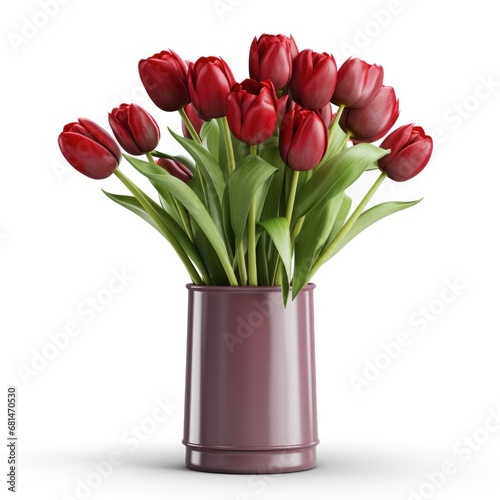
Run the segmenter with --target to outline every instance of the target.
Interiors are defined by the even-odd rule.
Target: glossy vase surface
[[[316,398],[313,291],[316,285],[310,284],[284,309],[280,287],[217,287],[188,285],[188,326],[184,437],[183,442],[186,447],[186,466],[192,469],[213,472],[240,473],[274,473],[306,470],[316,466],[316,447],[318,443]]]

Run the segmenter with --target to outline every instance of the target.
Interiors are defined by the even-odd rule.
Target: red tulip
[[[326,106],[330,101],[335,89],[337,78],[337,68],[333,56],[325,53],[320,54],[308,49],[298,54],[293,63],[293,71],[291,80],[289,86],[289,92],[292,99],[302,106],[314,110],[320,110]]]
[[[227,118],[230,129],[234,136],[244,143],[251,145],[256,145],[265,141],[271,137],[276,129],[277,123],[277,96],[272,82],[268,80],[260,83],[251,79],[247,79],[240,84],[236,84],[227,99]]]
[[[325,154],[328,144],[328,132],[320,115],[314,111],[302,108],[303,109],[292,109],[286,113],[280,128],[279,145],[281,157],[286,164],[293,170],[311,170],[317,166]]]
[[[166,158],[159,158],[156,163],[161,167],[167,171],[173,176],[188,184],[193,177],[193,173],[183,164],[179,161]]]
[[[123,104],[118,108],[114,108],[108,116],[110,126],[115,136],[122,148],[132,155],[141,155],[153,151],[158,145],[160,138],[160,131],[156,122],[150,114],[141,107],[135,104]]]
[[[59,136],[58,142],[62,153],[68,162],[79,172],[93,179],[103,179],[109,177],[117,168],[121,160],[121,151],[111,135],[94,122],[81,117],[78,121],[65,125],[62,132]]]
[[[350,58],[339,68],[337,84],[331,101],[338,106],[342,105],[354,109],[364,107],[373,99],[380,89],[382,85],[384,73],[383,68],[377,65],[371,65],[357,58]]]
[[[258,40],[255,36],[250,49],[249,66],[250,78],[257,81],[271,80],[277,90],[281,90],[288,85],[292,74],[292,66],[294,58],[298,55],[298,50],[295,42],[292,36],[288,37],[281,35],[273,35],[263,34]]]
[[[426,135],[423,128],[410,124],[401,127],[393,131],[381,144],[380,148],[392,150],[389,154],[381,158],[378,162],[380,170],[386,173],[388,177],[395,181],[405,181],[412,178],[422,171],[427,164],[431,156],[433,148],[433,142],[431,137]]]
[[[187,74],[188,70],[187,65],[183,59],[173,51],[163,51],[139,62],[139,73],[143,84],[148,94],[154,103],[161,109],[165,111],[176,111],[187,105],[190,101],[187,80]]]
[[[199,58],[195,63],[190,64],[188,76],[188,86],[193,106],[199,117],[206,121],[216,118],[222,117],[226,115],[226,100],[233,86],[236,82],[232,73],[225,61],[221,58],[211,56]]]
[[[382,86],[378,93],[365,107],[357,109],[346,109],[343,113],[340,119],[340,124],[345,133],[350,133],[355,142],[365,142],[370,143],[376,141],[386,135],[396,121],[399,115],[399,102],[392,87]]]
[[[200,118],[196,113],[191,103],[184,108],[184,109],[191,123],[195,129],[198,134],[200,134],[203,124],[206,122]],[[187,139],[192,139],[191,135],[183,121],[182,122],[182,129],[184,137],[189,138]]]

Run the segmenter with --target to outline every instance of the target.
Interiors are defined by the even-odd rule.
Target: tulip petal
[[[106,148],[95,141],[83,135],[72,132],[62,132],[58,140],[60,149],[67,161],[79,172],[93,179],[103,179],[109,177],[118,166],[118,162],[114,155]]]
[[[118,163],[120,162],[121,158],[121,152],[118,146],[115,141],[110,134],[97,124],[91,120],[84,118],[79,118],[79,122],[95,140],[110,152],[115,158]]]
[[[141,107],[135,104],[131,104],[129,108],[129,117],[128,124],[133,137],[141,150],[144,153],[153,151],[158,145],[160,138],[160,131],[156,122],[148,112]]]

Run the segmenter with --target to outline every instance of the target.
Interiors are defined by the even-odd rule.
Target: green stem
[[[179,109],[179,113],[185,125],[194,141],[200,144],[202,142],[200,137],[196,130],[192,124],[187,114],[183,108]]]
[[[238,266],[239,270],[240,282],[241,286],[246,286],[248,277],[247,276],[244,248],[243,245],[243,241],[238,245],[237,252]]]
[[[339,148],[338,152],[342,151],[344,149],[351,137],[351,133],[347,133],[342,142]]]
[[[334,132],[340,120],[342,114],[345,108],[345,105],[340,105],[337,111],[334,121],[329,130],[329,142],[331,142]]]
[[[256,195],[254,195],[250,207],[248,219],[248,262],[249,284],[251,286],[258,286],[256,250]],[[257,146],[251,144],[250,149],[250,153],[257,156]]]
[[[222,123],[223,132],[226,145],[228,161],[229,169],[229,173],[232,174],[235,169],[235,159],[233,146],[231,134],[229,127],[228,120],[227,122],[227,117],[223,117],[221,121]]]
[[[187,235],[190,239],[192,241],[194,241],[193,235],[192,231],[189,217],[187,212],[182,204],[180,204],[178,200],[174,197],[173,197],[175,205],[176,208],[182,222]]]
[[[322,265],[327,262],[338,246],[349,232],[365,209],[371,199],[386,177],[386,173],[381,173],[373,185],[357,207],[330,244],[323,252],[314,265],[310,273],[309,281]]]
[[[294,204],[296,195],[300,171],[294,169],[291,183],[289,196],[288,198],[286,212],[285,216],[288,221],[290,226],[293,213]]]
[[[294,204],[296,195],[300,171],[294,170],[291,183],[287,204],[285,216],[291,228],[291,224],[293,213]],[[284,268],[281,260],[278,260],[278,268],[275,279],[275,285],[281,285],[282,281],[283,273]]]
[[[297,220],[294,225],[293,228],[291,236],[291,240],[292,248],[293,249],[295,245],[297,239],[303,226],[305,220],[305,216],[303,216]]]
[[[179,256],[186,268],[194,284],[203,285],[204,283],[193,264],[182,247],[173,236],[161,218],[139,188],[118,169],[116,169],[114,173],[138,201],[157,226],[161,232],[170,243]]]

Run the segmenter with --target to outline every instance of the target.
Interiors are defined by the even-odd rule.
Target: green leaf
[[[155,186],[160,186],[168,191],[183,205],[200,227],[207,237],[216,252],[232,286],[238,284],[226,247],[222,234],[202,202],[185,183],[171,175],[160,167],[133,157],[128,155],[124,155],[128,162],[142,174],[151,180],[155,182]]]
[[[216,120],[211,120],[208,122],[204,123],[201,129],[200,136],[204,145],[213,156],[216,160],[219,158],[220,134],[220,129],[218,124]]]
[[[328,258],[332,258],[336,254],[354,238],[363,231],[376,222],[387,216],[414,206],[421,201],[421,199],[409,202],[386,202],[375,206],[365,211],[358,219],[342,241],[337,246]]]
[[[343,205],[345,195],[342,193],[329,201],[324,207],[317,206],[307,214],[303,225],[295,246],[295,261],[293,283],[293,297],[295,298],[300,291],[308,282],[312,267],[322,251],[324,246],[330,235]]]
[[[279,217],[259,222],[258,224],[264,228],[271,238],[281,258],[289,282],[292,276],[292,248],[290,238],[290,230],[288,220],[283,217]]]
[[[370,144],[362,143],[346,149],[337,155],[328,162],[317,172],[313,176],[303,187],[298,193],[294,208],[293,221],[308,213],[311,209],[320,204],[324,205],[331,199],[336,196],[347,188],[360,177],[367,167],[385,155],[388,152]]]
[[[348,217],[351,208],[352,202],[351,198],[344,193],[342,200],[342,204],[337,214],[329,236],[323,247],[322,252],[326,249],[340,231],[344,225]]]
[[[170,215],[151,199],[147,197],[148,200],[169,230],[174,238],[177,240],[193,263],[202,273],[206,279],[206,268],[198,250],[193,244],[182,228]],[[109,198],[118,204],[134,213],[149,223],[162,234],[161,230],[151,217],[147,213],[139,202],[135,197],[115,194],[110,193],[103,190],[103,193]]]
[[[206,181],[208,191],[207,196],[212,196],[216,194],[220,206],[222,201],[225,184],[225,180],[221,169],[216,159],[205,147],[189,139],[187,139],[177,134],[169,129],[169,130],[172,135],[193,158],[200,169]]]
[[[277,168],[271,165],[258,156],[250,154],[237,166],[230,179],[229,184],[229,201],[231,221],[236,238],[236,246],[242,241],[244,234],[251,203],[258,190],[271,175],[277,171]]]

